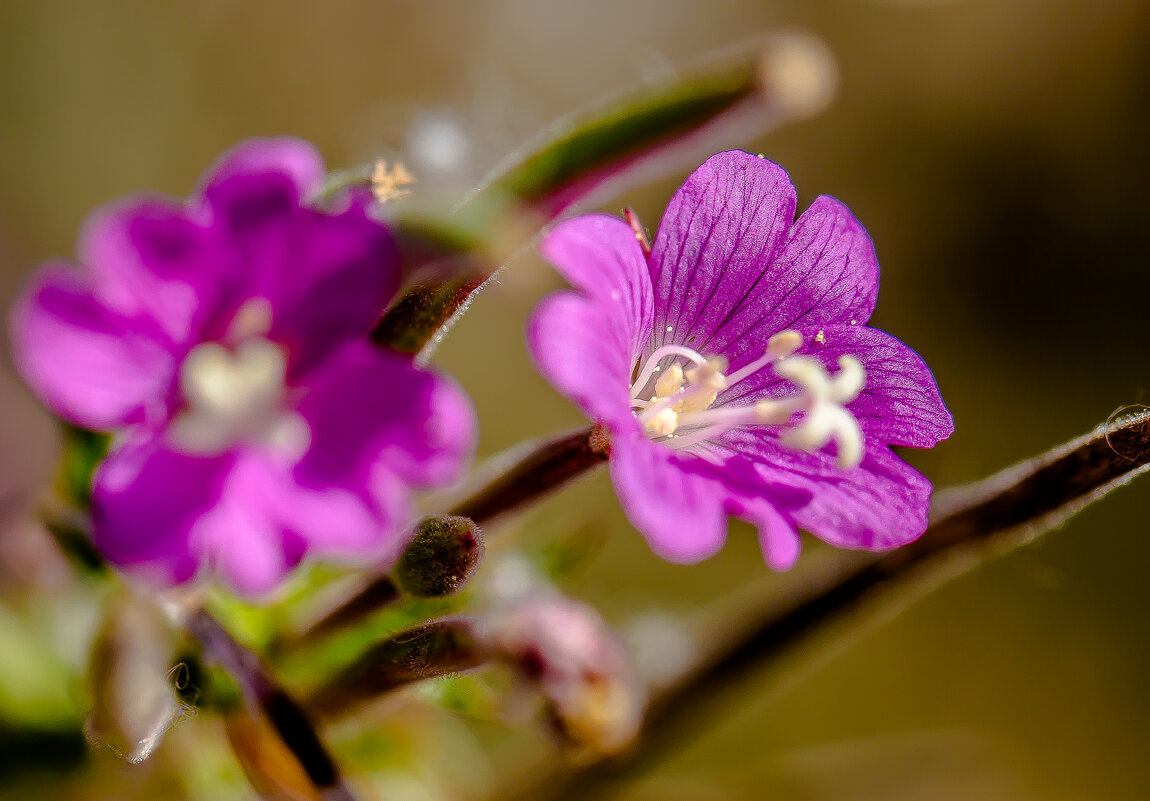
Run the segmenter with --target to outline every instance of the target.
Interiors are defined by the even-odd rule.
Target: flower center
[[[800,332],[788,330],[771,337],[763,356],[728,376],[726,360],[721,357],[706,357],[682,345],[665,345],[648,357],[631,388],[632,409],[648,437],[678,450],[712,439],[730,429],[750,425],[776,426],[782,429],[781,444],[792,449],[815,452],[833,440],[837,447],[837,465],[845,469],[859,465],[863,456],[863,437],[857,421],[844,405],[855,399],[865,384],[865,372],[861,363],[851,355],[839,358],[839,371],[832,377],[817,358],[793,355],[803,342]],[[787,397],[760,401],[753,404],[712,407],[720,392],[767,368],[798,386],[798,391]]]
[[[213,342],[201,343],[188,352],[180,368],[179,383],[185,406],[172,422],[169,434],[177,448],[185,453],[197,455],[218,455],[241,443],[259,444],[292,461],[298,460],[310,443],[310,430],[301,416],[285,406],[287,359],[285,350],[265,337],[270,324],[270,311],[265,300],[248,301],[237,313],[225,339],[232,345]]]

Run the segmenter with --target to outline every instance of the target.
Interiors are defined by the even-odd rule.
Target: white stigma
[[[667,345],[658,349],[646,360],[631,389],[633,410],[648,437],[678,450],[709,440],[733,428],[748,426],[771,426],[783,429],[780,441],[786,447],[814,453],[832,441],[836,444],[838,467],[846,469],[857,466],[863,458],[864,444],[859,424],[845,405],[857,397],[866,382],[863,364],[849,355],[839,359],[839,371],[832,377],[817,358],[793,355],[802,344],[802,335],[789,329],[769,339],[763,356],[727,376],[725,360],[720,357],[707,358],[683,345]],[[789,397],[761,401],[748,405],[731,405],[711,408],[719,393],[768,367],[797,386],[798,391]],[[663,367],[658,363],[670,357],[686,359],[685,365],[677,360]],[[652,379],[656,375],[651,396],[645,397]]]
[[[862,434],[855,417],[842,406],[855,399],[865,384],[865,372],[861,362],[850,356],[842,356],[839,361],[839,371],[832,379],[820,362],[812,357],[796,356],[781,362],[776,367],[777,372],[800,386],[808,402],[802,422],[784,432],[782,440],[785,445],[802,450],[813,451],[821,448],[833,439],[838,447],[837,463],[839,467],[845,469],[857,466],[861,462],[863,454]]]
[[[264,306],[254,307],[249,303],[240,309],[228,332],[228,339],[244,337],[233,349],[214,342],[199,344],[188,353],[180,367],[179,384],[186,407],[173,421],[169,431],[174,443],[182,452],[197,455],[219,455],[242,441],[267,444],[274,452],[291,460],[299,459],[310,443],[310,431],[305,421],[283,404],[286,387],[287,359],[283,348],[260,336],[250,336],[256,332],[265,333],[267,316]]]

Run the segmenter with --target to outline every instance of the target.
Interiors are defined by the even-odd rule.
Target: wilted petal
[[[654,288],[655,334],[648,346],[648,353],[665,343],[683,344],[698,351],[735,356],[711,343],[715,337],[734,343],[727,329],[737,325],[747,298],[769,288],[780,270],[774,259],[794,218],[796,204],[795,191],[785,171],[773,162],[736,150],[712,156],[688,178],[669,204],[658,229],[650,258]]]
[[[175,357],[166,349],[158,332],[107,308],[93,294],[78,269],[54,265],[40,271],[11,314],[14,359],[22,376],[54,412],[71,422],[93,429],[106,429],[141,421],[166,405],[175,370]]]

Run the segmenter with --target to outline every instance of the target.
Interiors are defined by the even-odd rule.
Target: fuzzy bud
[[[484,544],[480,528],[470,518],[455,516],[433,516],[421,521],[411,542],[400,558],[393,572],[394,581],[405,594],[419,598],[441,597],[456,593],[468,582],[481,561],[484,553]]]

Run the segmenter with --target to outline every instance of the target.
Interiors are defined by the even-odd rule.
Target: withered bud
[[[484,544],[480,528],[470,518],[455,516],[432,516],[421,521],[411,542],[401,556],[393,572],[394,581],[405,594],[419,598],[441,597],[456,593],[469,581],[482,559],[484,552]]]
[[[511,664],[525,679],[539,688],[546,698],[556,727],[573,745],[606,755],[624,749],[635,737],[641,726],[648,696],[623,643],[596,611],[580,602],[546,591],[524,594],[492,611],[482,631],[488,648],[495,657]]]

